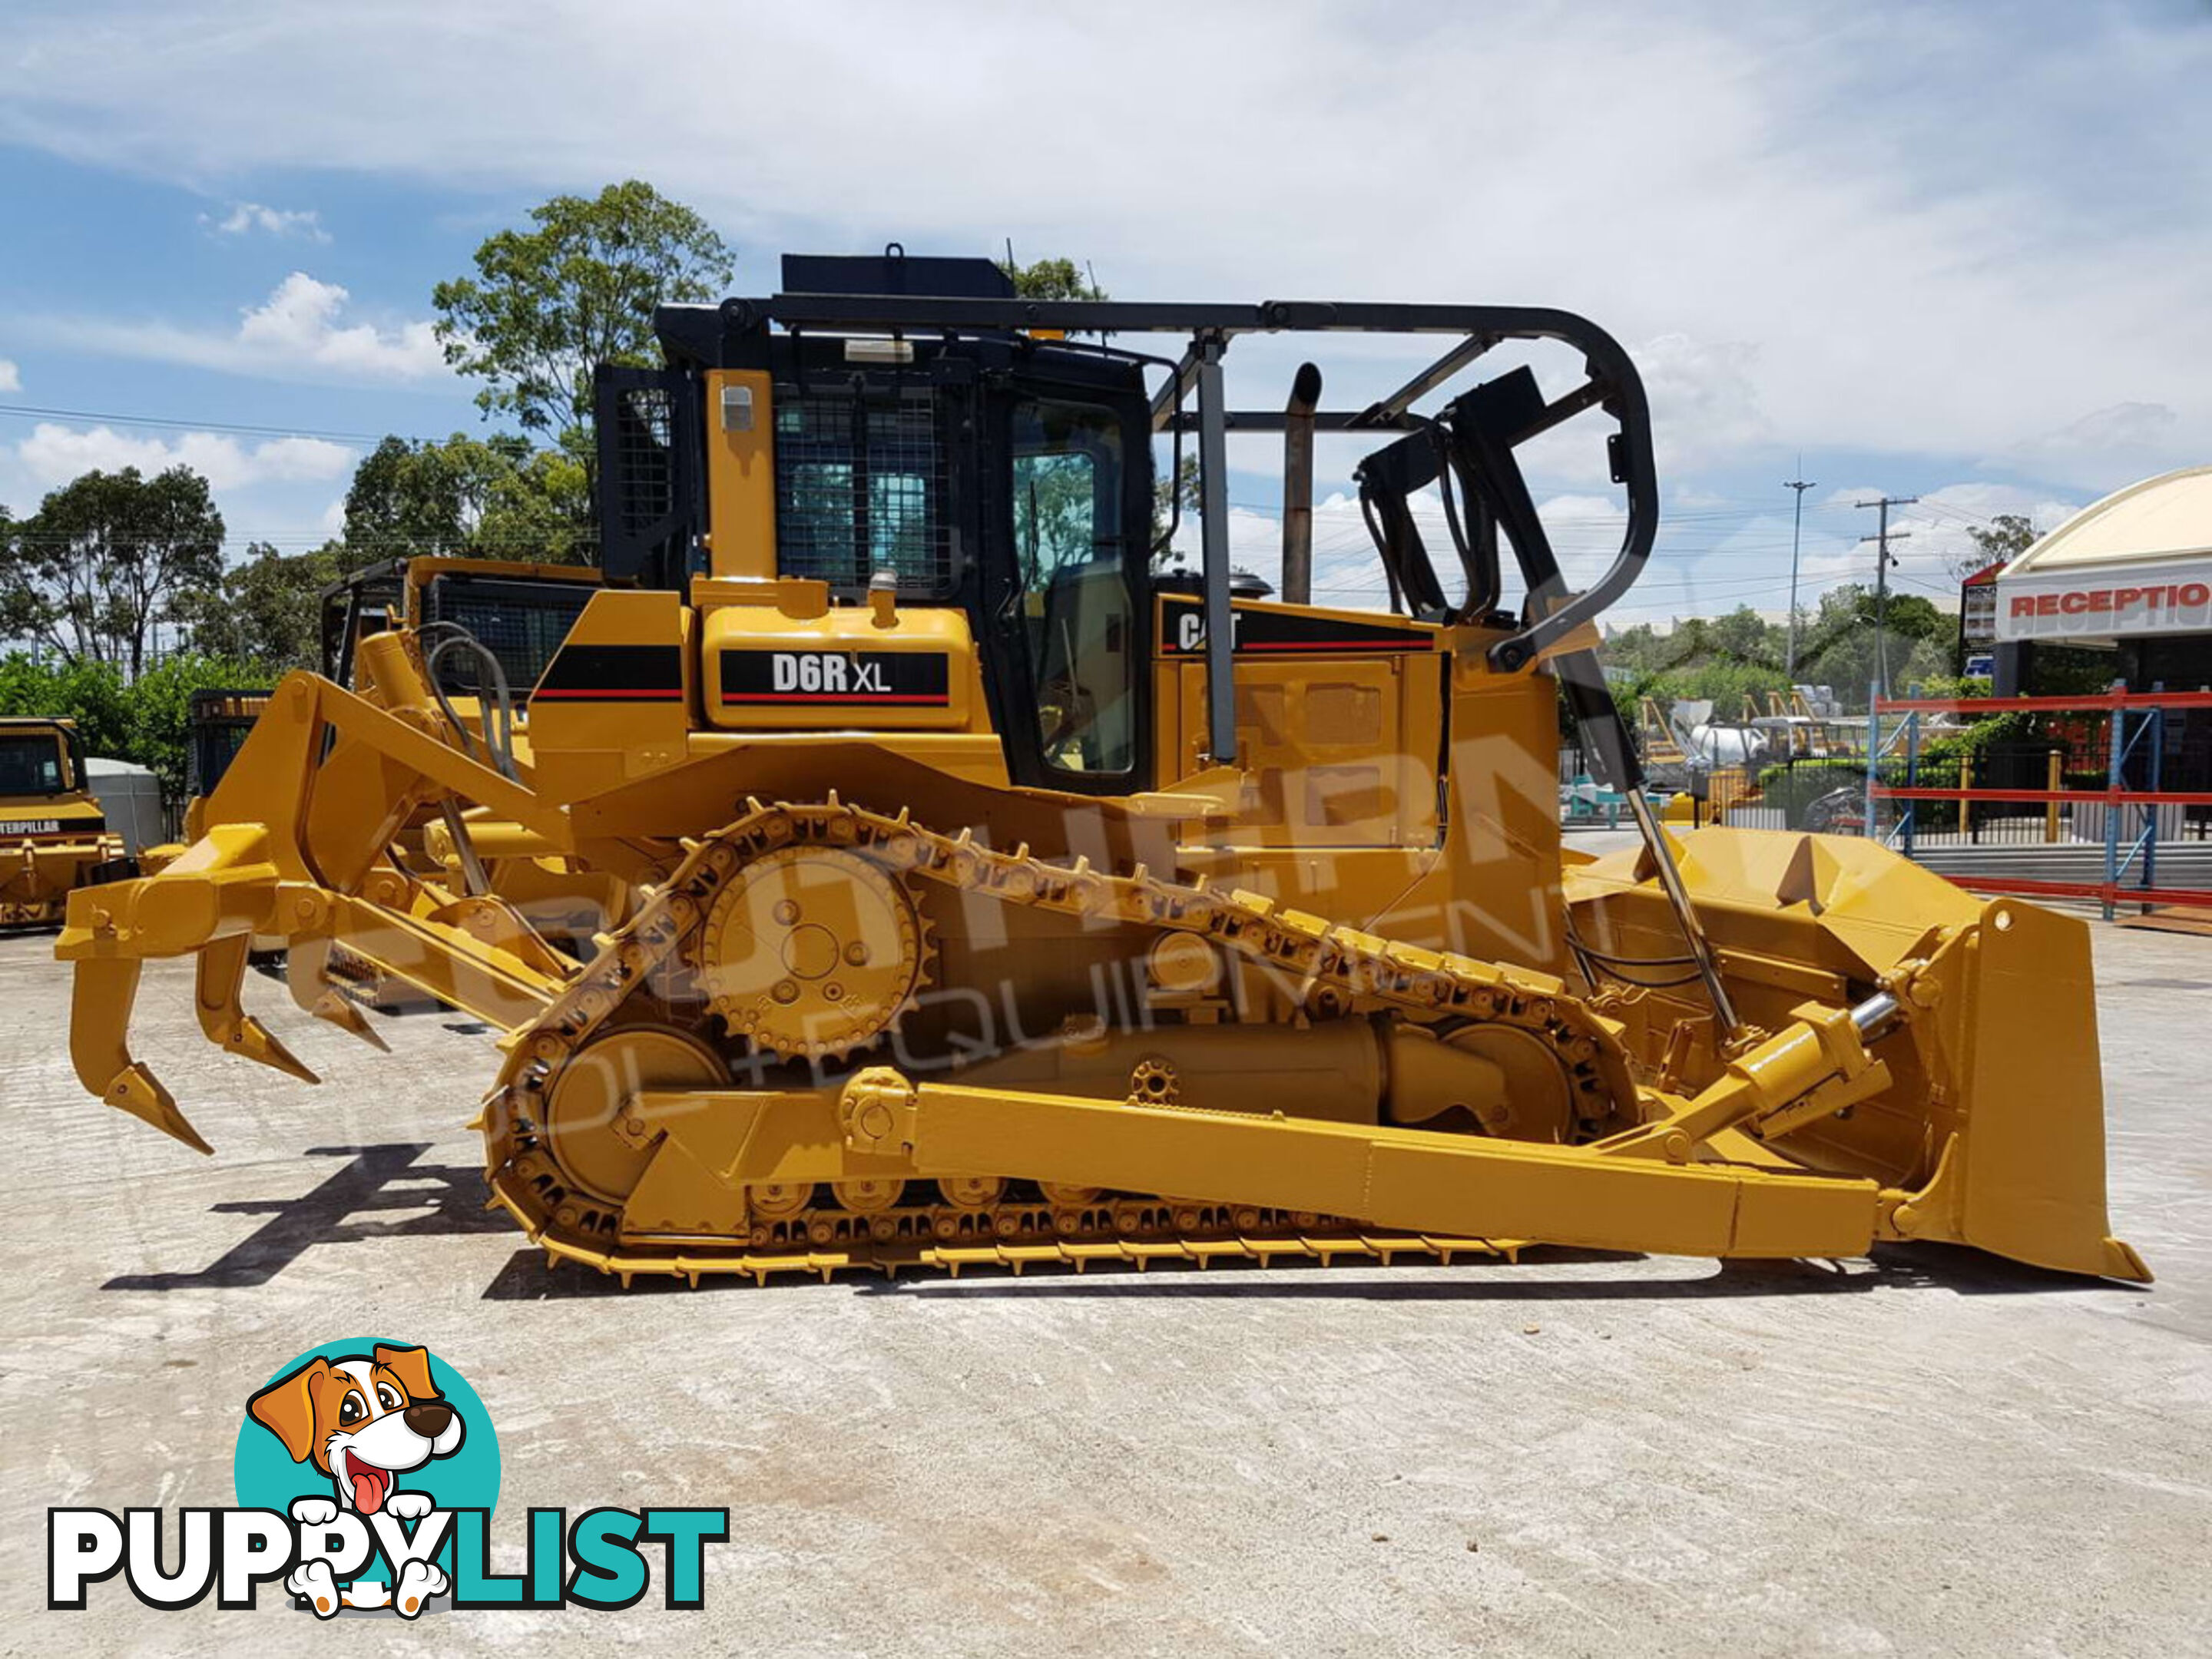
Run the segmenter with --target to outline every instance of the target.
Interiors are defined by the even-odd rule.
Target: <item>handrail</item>
[[[1936,713],[1996,714],[2022,712],[2101,711],[2118,708],[2130,710],[2159,707],[2176,708],[2212,708],[2212,692],[2114,691],[2095,694],[1951,699],[1881,699],[1878,705],[1879,713]]]

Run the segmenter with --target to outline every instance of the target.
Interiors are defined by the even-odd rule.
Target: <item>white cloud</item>
[[[317,210],[297,210],[276,209],[256,203],[235,202],[228,215],[219,218],[203,213],[199,222],[215,235],[240,237],[258,231],[278,239],[294,239],[327,246],[332,239],[321,225]]]
[[[0,357],[0,393],[11,393],[21,392],[21,382],[17,365],[10,360]]]
[[[1774,440],[1774,426],[1761,406],[1757,384],[1761,352],[1757,345],[1743,341],[1701,342],[1682,332],[1656,337],[1634,353],[1653,410],[1657,463],[1664,474],[1690,469]]]
[[[1901,591],[1920,594],[1950,610],[1957,605],[1957,564],[1978,550],[1971,530],[1987,527],[2001,514],[2024,516],[2041,533],[2055,528],[2087,502],[2087,497],[2064,495],[2006,483],[1974,480],[1921,491],[1916,501],[1893,507],[1890,511],[1892,582]],[[1856,502],[1878,501],[1884,491],[1870,485],[1823,493],[1817,501],[1808,499],[1804,575],[1809,594],[1847,580],[1871,585],[1875,578],[1875,546],[1859,538],[1874,535],[1880,522],[1875,508],[1858,509]]]
[[[1918,504],[1895,511],[1893,520],[1911,532],[1911,542],[1894,548],[1899,561],[1896,568],[1908,579],[1954,588],[1956,563],[1978,550],[1969,532],[1972,527],[1987,527],[2000,514],[2026,517],[2039,533],[2052,530],[2087,503],[2087,497],[2067,498],[2010,485],[1968,482],[1922,493]]]
[[[414,378],[443,371],[445,359],[428,321],[409,322],[387,333],[368,325],[342,325],[337,319],[349,295],[345,289],[295,271],[287,277],[263,306],[247,312],[238,332],[238,343],[246,349],[368,374]]]
[[[1990,464],[2091,486],[2102,492],[2152,472],[2203,459],[2201,439],[2171,406],[2159,402],[2126,401],[2093,410],[2054,429],[2021,441]]]
[[[47,325],[53,338],[82,349],[272,378],[368,383],[418,380],[447,373],[441,348],[428,321],[406,321],[392,327],[343,320],[350,295],[347,289],[296,270],[286,277],[261,305],[244,310],[238,327],[229,333],[183,327],[165,322],[127,323],[110,319],[62,319]]]
[[[173,440],[118,432],[104,425],[81,428],[40,422],[30,434],[5,453],[9,472],[34,491],[44,492],[93,470],[112,471],[132,465],[149,475],[180,464],[203,474],[216,490],[307,481],[324,482],[347,474],[357,457],[355,450],[323,440],[297,437],[276,438],[249,445],[225,434],[184,432]]]

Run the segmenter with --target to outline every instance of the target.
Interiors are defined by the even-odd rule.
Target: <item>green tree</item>
[[[86,659],[72,661],[38,658],[22,651],[0,657],[0,714],[64,718],[74,720],[89,754],[125,758],[129,743],[129,690],[114,665]]]
[[[1929,598],[1892,591],[1887,598],[1886,627],[1891,634],[1902,640],[1923,641],[1956,635],[1956,617],[1942,611]]]
[[[1763,668],[1779,668],[1782,659],[1783,629],[1746,605],[1711,622],[1706,632],[1712,654],[1722,660]]]
[[[0,544],[0,635],[46,643],[68,659],[113,663],[134,679],[143,670],[155,626],[173,617],[182,597],[220,582],[224,525],[204,477],[179,465],[147,479],[137,468],[89,472],[46,495],[39,510]]]
[[[1087,261],[1079,269],[1072,258],[1044,258],[1024,266],[1017,263],[1010,257],[999,262],[1000,268],[1010,277],[1018,297],[1049,301],[1069,300],[1103,301],[1111,297],[1095,280]]]
[[[226,570],[220,588],[204,591],[179,607],[192,652],[259,665],[261,671],[246,684],[264,684],[293,668],[316,668],[320,665],[319,592],[345,573],[340,543],[330,543],[307,553],[287,556],[265,543],[250,544],[243,559]]]
[[[596,539],[590,524],[588,481],[582,463],[567,452],[541,449],[511,434],[477,440],[459,433],[441,442],[415,442],[388,436],[360,464],[346,496],[341,556],[349,570],[396,557],[471,556],[545,562],[577,562],[596,556]]]
[[[1846,582],[1826,592],[1802,630],[1798,661],[1800,680],[1831,685],[1846,707],[1863,709],[1868,690],[1878,672],[1875,595],[1863,585]],[[1888,600],[1887,681],[1893,690],[1951,674],[1955,620],[1924,598],[1893,592]]]
[[[165,799],[174,806],[186,799],[186,761],[190,736],[190,700],[194,690],[247,689],[267,683],[263,664],[217,656],[185,653],[171,656],[150,670],[130,688],[125,704],[125,727],[121,757],[151,769],[158,776]]]
[[[658,305],[713,301],[726,289],[733,271],[731,250],[697,213],[635,179],[606,186],[596,198],[559,195],[531,210],[532,229],[500,231],[483,242],[473,257],[477,275],[438,283],[433,291],[438,337],[453,368],[487,382],[476,400],[485,414],[511,416],[526,431],[544,434],[590,469],[593,368],[600,363],[650,366],[661,362],[653,330],[653,313]]]
[[[1973,550],[1953,561],[1953,573],[1961,580],[1992,564],[2009,562],[2026,551],[2040,536],[2032,520],[2025,515],[2004,514],[1996,515],[1986,526],[1969,526],[1966,532],[1974,544]]]

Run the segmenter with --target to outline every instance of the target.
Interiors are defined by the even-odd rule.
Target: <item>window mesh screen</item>
[[[824,580],[838,589],[864,588],[878,569],[895,572],[902,592],[942,597],[955,582],[945,507],[945,465],[934,401],[927,386],[886,390],[818,386],[779,389],[775,409],[779,564],[786,575]]]
[[[550,659],[563,643],[580,614],[598,589],[587,583],[544,583],[541,587],[508,580],[480,586],[443,576],[432,583],[427,596],[429,620],[458,623],[489,649],[499,662],[517,702],[526,700]],[[472,653],[459,649],[446,653],[438,662],[438,678],[448,696],[477,696],[481,667]]]
[[[672,400],[668,390],[659,386],[626,388],[620,393],[617,423],[617,461],[611,485],[617,491],[616,510],[618,531],[624,536],[646,536],[657,530],[674,507],[674,482],[672,455]]]

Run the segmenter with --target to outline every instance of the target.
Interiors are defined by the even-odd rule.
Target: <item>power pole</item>
[[[1892,540],[1910,538],[1910,532],[1891,532],[1888,529],[1888,515],[1891,507],[1916,503],[1918,497],[1890,498],[1886,495],[1877,501],[1855,502],[1856,508],[1879,508],[1878,531],[1875,536],[1861,538],[1861,542],[1878,543],[1876,605],[1876,683],[1881,696],[1888,696],[1891,689],[1887,664],[1886,622],[1887,571],[1893,561],[1887,547]]]
[[[1817,485],[1801,478],[1784,483],[1796,493],[1794,507],[1791,574],[1787,639],[1785,676],[1791,686],[1795,687],[1796,659],[1799,638],[1798,591],[1802,495],[1806,490]],[[1801,453],[1797,471],[1802,471]]]

